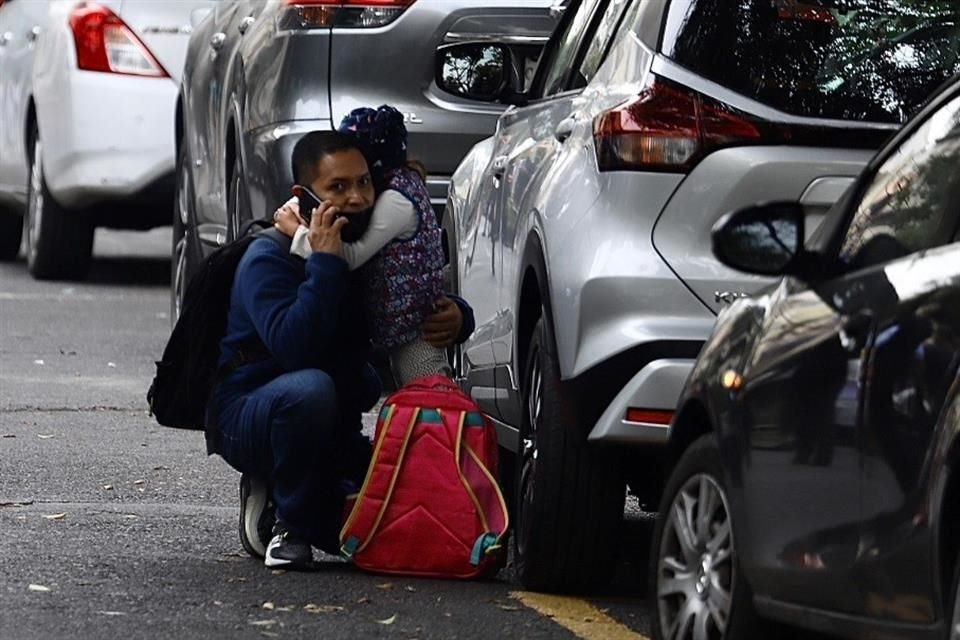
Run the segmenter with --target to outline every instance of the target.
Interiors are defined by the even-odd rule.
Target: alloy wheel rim
[[[659,550],[657,580],[657,606],[662,636],[668,640],[710,640],[723,638],[730,615],[734,583],[734,545],[727,499],[722,489],[710,475],[700,473],[687,480],[670,505]]]
[[[43,185],[43,176],[41,160],[42,145],[38,136],[34,142],[33,157],[30,173],[30,196],[28,204],[27,239],[27,247],[28,259],[31,263],[35,261],[42,220],[44,204]]]
[[[174,277],[174,297],[173,321],[177,320],[180,316],[185,288],[186,268],[186,259],[188,248],[187,236],[188,232],[188,193],[185,187],[188,176],[187,169],[183,166],[177,188],[177,194],[176,201],[178,210],[176,214],[179,219],[180,237],[176,239],[174,250],[174,258],[177,262]]]
[[[523,436],[520,443],[521,449],[519,453],[521,457],[520,479],[519,522],[521,534],[517,539],[517,546],[521,556],[525,554],[530,525],[527,515],[535,499],[534,486],[538,456],[538,442],[537,438],[538,428],[542,419],[542,372],[539,352],[534,354],[528,381],[527,419],[528,430]]]
[[[949,636],[950,640],[960,640],[960,589],[956,589],[955,600],[953,607],[953,613]]]

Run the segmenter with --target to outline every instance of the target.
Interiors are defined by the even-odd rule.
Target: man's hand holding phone
[[[314,252],[328,253],[343,257],[343,247],[341,237],[341,230],[348,222],[347,217],[338,217],[339,209],[326,202],[321,202],[320,206],[314,209],[311,216],[308,237],[308,241]]]

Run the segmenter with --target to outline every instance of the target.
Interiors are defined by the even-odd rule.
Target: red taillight
[[[353,28],[373,28],[385,26],[397,19],[415,0],[284,0],[289,7],[280,19],[280,29],[304,29],[328,27]]]
[[[684,87],[657,78],[635,98],[598,116],[594,123],[594,137],[600,171],[633,170],[679,172],[688,171],[711,150],[732,144],[757,141],[763,136],[758,125],[747,116]]]
[[[778,18],[782,20],[787,20],[813,22],[819,22],[829,24],[835,24],[836,20],[831,12],[828,8],[803,2],[798,0],[774,0],[774,6],[777,11]]]
[[[69,22],[75,40],[78,68],[83,70],[153,77],[169,77],[169,75],[138,37],[133,32],[118,16],[108,9],[95,3],[88,2],[78,5],[70,15]]]
[[[665,425],[669,425],[675,412],[668,410],[646,409],[631,407],[626,410],[625,420],[629,422],[643,423]]]

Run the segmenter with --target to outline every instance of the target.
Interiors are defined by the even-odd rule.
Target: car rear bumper
[[[669,424],[628,420],[628,409],[635,408],[649,410],[674,411],[687,378],[695,363],[693,359],[660,359],[648,363],[626,384],[603,413],[588,435],[588,442],[634,445],[662,445],[668,442],[670,431]]]
[[[176,87],[169,78],[143,78],[85,71],[76,71],[64,76],[63,87],[51,88],[38,97],[38,116],[45,176],[50,191],[60,204],[69,208],[87,208],[104,202],[122,200],[153,189],[155,185],[169,184],[174,167],[174,141],[173,130]]]

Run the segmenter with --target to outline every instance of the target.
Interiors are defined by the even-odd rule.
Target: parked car
[[[28,268],[36,278],[82,278],[90,263],[95,228],[101,226],[130,229],[145,229],[168,224],[173,202],[174,145],[169,129],[191,24],[216,1],[171,2],[159,0],[104,0],[96,4],[71,0],[5,0],[0,7],[0,212],[0,260],[12,260],[18,255],[22,227]]]
[[[723,213],[759,200],[799,200],[806,208],[812,229],[896,128],[957,66],[955,16],[945,2],[920,15],[900,2],[849,2],[845,14],[819,3],[709,0],[584,0],[571,3],[543,55],[529,91],[511,85],[511,52],[489,44],[459,44],[443,49],[437,83],[448,91],[515,104],[500,119],[495,136],[478,144],[454,173],[444,220],[458,292],[474,305],[478,329],[460,350],[456,364],[463,386],[500,425],[501,443],[514,461],[503,473],[515,496],[514,535],[518,575],[525,585],[540,589],[586,589],[605,584],[613,565],[627,482],[643,503],[655,508],[663,485],[658,469],[679,394],[720,308],[770,282],[726,268],[710,256],[709,229]],[[908,43],[887,44],[908,30],[915,34]],[[939,27],[919,36],[922,25]]]
[[[803,207],[791,201],[744,208],[721,221],[713,235],[714,254],[722,263],[747,273],[786,276],[774,287],[723,311],[686,385],[670,430],[670,472],[655,534],[651,579],[656,597],[656,638],[761,638],[756,615],[851,638],[957,638],[960,633],[960,437],[960,211],[955,204],[960,188],[960,82],[949,85],[883,149],[806,245]]]
[[[354,107],[392,104],[404,113],[409,131],[410,154],[425,164],[429,174],[428,184],[436,207],[442,210],[450,174],[473,144],[491,133],[504,107],[443,93],[433,84],[436,47],[449,42],[482,40],[505,44],[525,61],[517,76],[537,57],[555,24],[554,15],[563,7],[554,0],[380,0],[362,1],[299,0],[293,3],[262,0],[230,0],[219,3],[210,17],[193,34],[177,107],[178,205],[174,216],[172,314],[175,319],[185,284],[203,255],[235,237],[243,223],[267,216],[289,196],[292,183],[290,152],[301,135],[311,130],[335,128]]]

